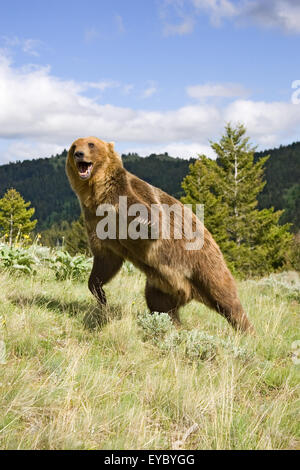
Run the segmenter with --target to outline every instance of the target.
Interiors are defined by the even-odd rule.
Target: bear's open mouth
[[[91,162],[79,161],[80,162],[76,162],[76,164],[80,178],[85,179],[89,178],[91,174],[91,171],[93,166]]]

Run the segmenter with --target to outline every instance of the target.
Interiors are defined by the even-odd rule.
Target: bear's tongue
[[[92,165],[92,163],[86,162],[77,162],[77,167],[80,175],[83,176],[87,175],[88,174],[90,169]]]

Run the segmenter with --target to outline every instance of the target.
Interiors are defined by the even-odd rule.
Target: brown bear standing
[[[182,204],[161,190],[152,186],[125,170],[119,156],[114,150],[113,143],[106,143],[94,137],[77,139],[72,145],[67,156],[66,170],[71,185],[78,197],[84,214],[90,245],[94,258],[93,268],[89,280],[89,288],[102,305],[107,303],[103,285],[112,279],[121,267],[124,260],[127,259],[144,272],[147,278],[145,293],[147,304],[151,312],[168,312],[174,320],[178,322],[178,309],[193,299],[202,302],[225,317],[233,327],[242,331],[253,330],[239,300],[235,282],[227,267],[221,252],[209,231],[203,227],[203,246],[198,249],[187,250],[187,237],[174,237],[175,219],[171,217],[171,238],[165,237],[159,224],[157,239],[134,239],[122,236],[118,228],[115,237],[102,239],[97,235],[97,226],[103,215],[99,217],[99,207],[109,204],[115,211],[117,228],[121,219],[120,197],[126,197],[128,208],[134,204],[142,204],[146,209],[149,220],[138,216],[135,220],[142,226],[146,225],[150,232],[152,225],[150,217],[152,205],[161,208],[175,205],[183,209]],[[198,222],[193,213],[192,218],[192,227]],[[126,224],[131,223],[135,218],[129,216]]]

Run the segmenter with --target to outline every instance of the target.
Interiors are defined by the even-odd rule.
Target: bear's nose
[[[83,158],[84,156],[84,152],[80,151],[77,151],[74,155],[74,157],[80,159],[78,158]]]

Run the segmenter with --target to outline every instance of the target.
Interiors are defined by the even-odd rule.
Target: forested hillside
[[[127,170],[153,185],[162,189],[177,198],[179,198],[184,193],[181,187],[181,183],[184,177],[187,173],[189,169],[189,165],[195,161],[195,159],[186,160],[179,158],[173,158],[166,153],[161,155],[151,154],[149,157],[143,158],[136,154],[122,155],[124,165]]]
[[[71,189],[65,173],[66,150],[62,154],[44,159],[29,160],[0,166],[0,198],[8,189],[12,187],[19,191],[26,201],[30,200],[36,211],[35,215],[38,220],[37,230],[43,230],[49,228],[54,222],[71,221],[78,218],[80,213],[79,202]],[[152,184],[161,188],[176,197],[180,197],[182,193],[181,182],[188,171],[189,165],[194,159],[185,160],[168,156],[168,154],[158,155],[153,154],[148,157],[143,158],[136,154],[129,154],[122,157],[126,169]]]
[[[0,166],[0,198],[4,195],[6,190],[12,187],[19,191],[26,201],[31,201],[32,205],[37,210],[35,215],[38,220],[37,230],[42,230],[51,226],[54,222],[71,221],[78,217],[80,211],[78,202],[68,183],[64,168],[67,151],[50,158],[30,160]],[[270,153],[270,158],[266,164],[266,177],[267,183],[260,197],[260,207],[267,207],[273,206],[277,209],[287,208],[283,218],[284,222],[290,221],[294,223],[294,230],[300,229],[300,142],[285,146],[276,149],[268,150],[256,154],[257,159]],[[126,169],[148,182],[179,198],[182,194],[181,182],[186,175],[190,164],[194,159],[187,160],[170,157],[167,153],[160,155],[153,154],[148,157],[143,158],[136,154],[131,153],[122,157]]]
[[[270,154],[270,158],[266,165],[265,175],[267,183],[259,198],[261,208],[274,206],[275,209],[286,209],[281,222],[293,222],[295,231],[300,229],[300,142],[285,146],[281,146],[276,149],[268,150],[256,154],[257,159]]]
[[[71,221],[79,215],[80,211],[77,200],[68,183],[65,172],[65,160],[67,153],[65,150],[61,155],[45,159],[27,160],[22,162],[12,163],[0,167],[0,196],[2,197],[8,188],[15,188],[23,197],[27,201],[31,201],[32,206],[36,209],[35,216],[38,220],[37,230],[48,228],[52,223],[64,220]]]

